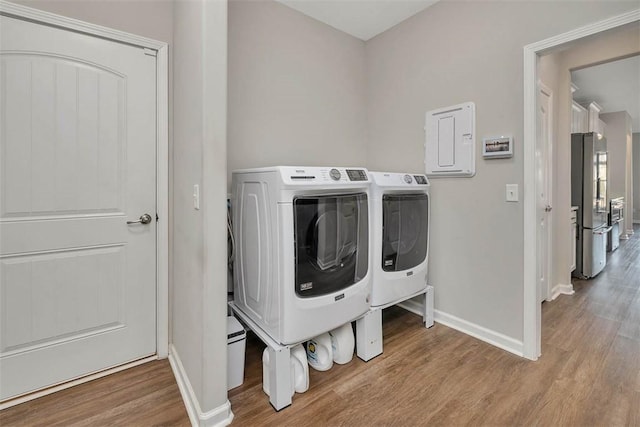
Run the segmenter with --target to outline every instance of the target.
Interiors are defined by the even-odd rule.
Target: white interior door
[[[0,401],[156,353],[156,58],[141,48],[4,16],[0,18],[0,114],[1,118],[0,201]],[[150,215],[151,223],[126,224],[146,213]]]
[[[538,165],[538,178],[537,212],[538,234],[537,240],[538,278],[539,301],[544,301],[550,297],[551,259],[552,237],[551,233],[552,167],[552,128],[551,124],[552,114],[552,91],[540,82],[538,88],[537,113],[537,141],[536,154]]]

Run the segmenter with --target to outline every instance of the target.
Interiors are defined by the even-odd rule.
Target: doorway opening
[[[536,361],[541,354],[541,333],[540,272],[543,261],[539,248],[546,242],[541,242],[539,229],[546,206],[539,202],[542,186],[539,176],[542,172],[540,158],[540,141],[537,120],[539,107],[537,102],[540,58],[555,52],[569,52],[581,43],[606,37],[615,38],[616,34],[628,30],[637,31],[640,20],[640,9],[596,23],[529,45],[524,48],[524,175],[524,291],[524,307],[523,356]],[[569,159],[570,153],[568,140],[570,133],[569,119],[570,109],[566,110],[558,108],[559,115],[555,125],[557,138],[553,151],[555,161],[553,181],[555,209],[558,216],[563,207],[556,204],[563,198],[570,201],[570,179],[563,179],[558,173],[571,168],[562,168],[558,166]],[[564,244],[555,245],[556,239],[560,239],[562,226],[572,227],[567,212],[567,220],[561,223],[557,221],[553,222],[551,233],[554,237],[553,248],[559,250],[563,247],[569,254],[570,243],[567,238]],[[583,58],[583,65],[594,64],[625,56],[624,52],[616,54],[609,50],[601,53],[601,58],[595,57],[596,51],[591,49],[591,58]],[[550,276],[556,285],[566,286],[568,292],[571,281],[568,274],[561,274],[559,268],[553,267]],[[566,84],[566,91],[559,91],[556,101],[560,105],[569,105],[570,96],[569,83]],[[570,78],[569,69],[578,68],[578,64],[557,75],[558,80]],[[635,42],[623,46],[629,49],[626,55],[632,54],[634,49],[638,49],[636,37]],[[560,282],[555,279],[559,276],[565,277]],[[570,204],[565,201],[566,207],[569,212]],[[563,236],[570,235],[568,230]],[[563,121],[562,114],[567,114]],[[558,261],[553,265],[561,265]]]

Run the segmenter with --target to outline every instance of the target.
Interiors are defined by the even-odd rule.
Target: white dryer
[[[373,278],[372,291],[372,307],[386,306],[409,298],[427,287],[427,273],[429,242],[429,224],[430,216],[429,181],[425,175],[415,174],[376,172],[368,172],[372,180],[371,193],[372,227],[373,231],[371,253]]]
[[[237,250],[234,265],[234,304],[274,340],[285,345],[298,343],[316,336],[356,319],[369,309],[371,287],[369,263],[370,220],[368,207],[370,180],[367,169],[361,168],[300,167],[273,167],[236,171],[232,172],[232,195],[233,229],[237,244]]]

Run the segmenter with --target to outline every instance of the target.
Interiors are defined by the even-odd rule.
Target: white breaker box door
[[[426,113],[425,136],[425,164],[426,174],[430,177],[472,177],[475,173],[475,105],[472,101],[462,104],[430,111]]]

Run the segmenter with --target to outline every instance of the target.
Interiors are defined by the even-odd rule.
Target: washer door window
[[[360,281],[366,275],[368,267],[368,210],[367,195],[363,193],[355,194],[308,197],[296,197],[293,202],[294,215],[295,263],[295,291],[299,297],[310,297],[324,295],[342,290]]]
[[[382,257],[382,270],[390,272],[407,270],[415,267],[420,264],[426,259],[428,243],[428,223],[429,203],[427,194],[390,194],[383,196],[383,234]]]

